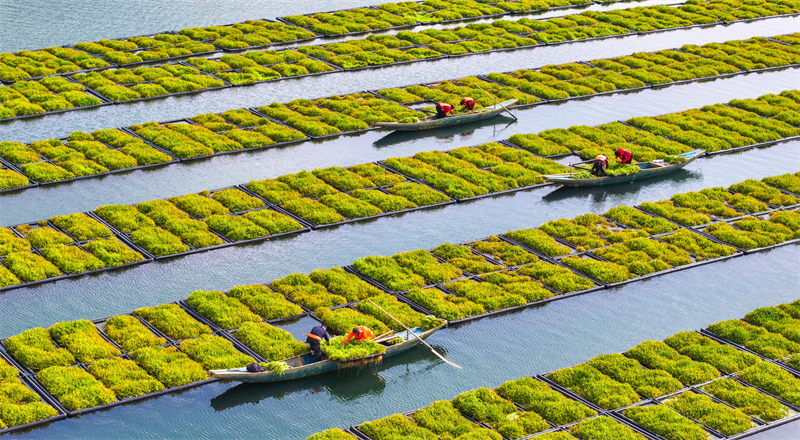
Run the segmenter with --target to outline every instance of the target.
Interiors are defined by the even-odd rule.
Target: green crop
[[[686,229],[680,229],[672,234],[659,237],[660,240],[664,241],[696,255],[702,259],[709,259],[736,254],[736,249],[725,245],[716,243]]]
[[[127,352],[133,351],[139,348],[162,345],[166,343],[166,339],[157,337],[135,317],[128,315],[119,315],[110,318],[106,321],[103,330],[110,338],[116,342]]]
[[[680,228],[663,219],[653,217],[627,206],[619,206],[612,209],[602,215],[622,224],[637,229],[643,229],[651,234],[659,234],[676,230]]]
[[[208,374],[201,365],[193,361],[185,354],[172,347],[157,347],[144,347],[129,353],[132,359],[148,373],[168,387],[175,387],[206,379],[208,378]]]
[[[360,313],[352,309],[346,308],[341,308],[333,310],[326,307],[322,307],[314,311],[333,333],[344,335],[349,334],[353,328],[360,325],[369,327],[373,332],[376,337],[391,330],[382,322],[374,317]]]
[[[800,380],[778,366],[767,362],[760,362],[744,370],[739,374],[738,379],[753,385],[774,395],[794,405],[800,404]]]
[[[117,357],[114,358],[98,360],[90,364],[87,369],[107,387],[113,391],[119,399],[134,397],[163,390],[165,386],[149,375],[133,361]]]
[[[30,181],[25,177],[13,171],[5,169],[0,169],[0,190],[10,189],[17,188],[29,185]]]
[[[132,232],[144,228],[155,226],[155,223],[150,219],[136,210],[134,207],[126,205],[104,205],[95,209],[93,212],[109,223],[123,232]]]
[[[317,169],[312,172],[313,174],[327,183],[343,191],[350,191],[377,186],[371,180],[341,167],[329,167],[331,168]]]
[[[277,234],[289,232],[302,229],[302,225],[293,219],[283,214],[270,210],[261,210],[257,211],[245,213],[243,217],[263,228],[269,231],[270,234]]]
[[[710,364],[694,361],[678,352],[661,341],[645,341],[624,353],[629,357],[635,359],[647,368],[664,370],[686,385],[694,385],[705,382],[720,376],[719,371]]]
[[[339,213],[351,219],[373,216],[383,213],[381,209],[365,201],[353,197],[344,193],[340,193],[322,196],[319,200],[322,204],[334,209]]]
[[[625,281],[633,277],[633,276],[626,267],[612,262],[601,261],[589,258],[572,257],[562,258],[561,262],[566,265],[586,274],[604,283],[613,283]]]
[[[224,206],[216,200],[197,194],[189,194],[189,195],[171,198],[170,201],[180,208],[197,218],[203,219],[216,214],[226,214],[230,212],[229,209]]]
[[[233,335],[268,361],[277,361],[290,358],[308,352],[308,346],[304,343],[297,340],[289,333],[283,330],[262,322],[249,322],[242,325]]]
[[[59,167],[46,162],[37,162],[33,163],[23,164],[20,168],[27,177],[40,182],[53,182],[68,179],[75,177],[73,173]]]
[[[428,317],[412,309],[409,305],[399,301],[394,296],[386,294],[379,294],[369,299],[359,302],[356,306],[357,309],[365,313],[378,319],[391,329],[400,332],[407,328],[415,328],[419,327],[423,330],[428,330],[444,323],[432,317]],[[398,324],[392,317],[401,321],[405,326]],[[377,307],[379,307],[389,313],[391,317]]]
[[[716,323],[709,326],[709,330],[722,337],[744,346],[766,357],[773,359],[781,359],[791,354],[800,352],[800,344],[792,341],[779,334],[768,331],[761,327],[755,326],[739,320],[729,320]]]
[[[627,426],[620,423],[608,416],[598,416],[579,423],[569,428],[571,432],[581,439],[588,440],[601,440],[605,439],[624,440],[644,440],[645,438]]]
[[[193,318],[177,304],[164,304],[156,307],[135,309],[135,314],[143,318],[167,336],[175,340],[179,340],[193,338],[203,334],[211,334],[211,328],[197,321]]]
[[[250,311],[247,307],[235,298],[226,295],[218,291],[204,291],[196,290],[187,298],[186,303],[197,311],[202,315],[221,327],[226,329],[239,327],[246,322],[261,322],[259,316]]]
[[[270,235],[269,231],[257,225],[246,218],[230,215],[213,215],[204,220],[208,225],[215,230],[223,234],[228,238],[234,241],[248,240],[263,237]]]
[[[769,177],[765,177],[762,181],[768,185],[792,192],[796,194],[800,194],[800,173],[791,174],[787,173],[782,175]]]
[[[563,239],[578,246],[588,249],[592,249],[608,245],[607,241],[597,236],[589,229],[583,226],[576,224],[565,219],[558,219],[560,220],[546,222],[540,226],[540,229],[546,233]]]
[[[772,397],[761,393],[754,388],[745,386],[734,380],[729,378],[723,378],[701,388],[702,390],[727,403],[749,414],[767,422],[772,422],[781,419],[790,415],[791,411],[785,406]]]
[[[50,245],[41,250],[42,255],[59,267],[63,273],[70,274],[77,274],[88,271],[97,270],[105,267],[105,264],[99,259],[93,255],[82,250],[76,246]]]
[[[577,401],[567,398],[559,392],[555,391],[547,384],[529,377],[525,377],[506,382],[496,389],[498,394],[538,414],[555,425],[562,425],[579,421],[597,414],[594,410]]]
[[[418,425],[429,430],[437,435],[441,440],[454,440],[478,429],[478,425],[475,424],[466,419],[453,405],[450,401],[442,400],[434,402],[428,406],[418,410],[411,414],[411,419]],[[499,440],[500,436],[495,433]]]
[[[277,291],[285,295],[293,301],[313,311],[321,307],[329,307],[346,304],[347,300],[342,296],[330,293],[322,285],[314,283],[308,276],[301,274],[290,274],[290,275],[272,282],[272,287]]]
[[[763,327],[772,333],[777,333],[794,342],[800,342],[800,323],[789,314],[776,307],[759,308],[745,315],[743,320],[751,324]]]
[[[751,196],[759,200],[778,206],[786,206],[800,203],[799,198],[782,193],[777,189],[766,185],[765,183],[751,179],[742,182],[730,186],[732,190]]]
[[[476,251],[490,255],[494,258],[510,266],[515,266],[538,261],[540,259],[536,256],[519,247],[503,241],[496,236],[490,236],[487,240],[476,242],[471,245]]]
[[[323,341],[321,345],[323,351],[327,354],[329,359],[343,361],[358,359],[374,355],[385,353],[387,347],[372,341],[351,340],[347,344],[343,344],[344,340],[344,336],[338,336],[331,339],[330,342]]]
[[[735,373],[740,371],[759,362],[759,357],[746,352],[738,350],[728,345],[721,344],[696,332],[680,332],[665,339],[665,343],[680,353],[698,361],[707,363],[712,365],[719,370],[726,373]]]
[[[549,378],[559,384],[575,392],[590,401],[605,409],[613,409],[629,405],[641,400],[631,385],[617,382],[588,364],[581,364],[574,367],[559,370],[550,374]]]
[[[531,248],[551,256],[567,255],[571,252],[569,247],[561,245],[553,238],[543,231],[538,229],[523,229],[515,231],[509,231],[504,235],[523,244]]]
[[[366,298],[382,294],[382,291],[359,278],[358,276],[346,272],[341,268],[335,267],[330,270],[315,270],[309,276],[312,281],[322,285],[332,293],[343,296],[350,302],[362,300]]]
[[[90,252],[108,267],[114,267],[142,260],[144,258],[139,254],[131,250],[125,245],[119,241],[116,237],[111,237],[104,239],[97,239],[84,244],[83,247]]]
[[[79,320],[70,322],[60,322],[50,327],[49,331],[51,336],[58,344],[71,352],[79,362],[91,362],[98,359],[119,355],[120,351],[102,337],[93,323],[87,320]]]
[[[454,246],[450,244],[443,244],[432,251],[432,253],[446,260],[455,266],[467,272],[474,274],[480,274],[504,269],[505,267],[501,265],[496,265],[489,262],[483,257],[478,255],[473,254],[469,247],[465,246]]]
[[[491,283],[481,282],[477,282],[470,280],[462,280],[454,283],[444,285],[445,288],[476,303],[480,304],[488,311],[498,310],[523,305],[529,301],[524,297],[508,291],[502,287]]]
[[[193,359],[202,364],[207,370],[236,368],[243,367],[254,362],[253,358],[238,351],[230,341],[221,337],[205,334],[193,339],[187,339],[180,343],[180,350],[186,353]]]
[[[502,398],[493,390],[486,388],[479,388],[458,395],[453,400],[453,406],[468,416],[478,421],[487,423],[507,438],[520,438],[549,428],[548,424],[538,414],[531,412],[521,412],[509,401]]]
[[[268,320],[288,317],[298,315],[303,313],[302,309],[298,306],[286,300],[284,296],[271,290],[267,286],[259,285],[252,285],[248,286],[237,286],[231,289],[229,293],[230,296],[239,300],[257,314]]]
[[[378,190],[370,190],[356,189],[353,193],[354,197],[377,207],[384,212],[396,212],[416,208],[416,204],[403,197],[386,194]]]
[[[31,248],[30,244],[27,239],[20,238],[13,234],[9,228],[0,228],[0,257],[15,252],[22,252],[29,251]]]
[[[636,360],[628,358],[620,354],[599,355],[587,363],[599,371],[620,382],[630,384],[640,395],[651,398],[655,398],[683,389],[682,383],[665,371],[644,369]]]
[[[574,273],[568,269],[543,261],[533,263],[523,266],[517,269],[521,273],[534,278],[546,285],[561,292],[566,293],[588,289],[596,285],[589,280]]]
[[[400,183],[389,188],[388,189],[389,192],[403,197],[409,200],[419,206],[427,206],[450,201],[450,198],[444,194],[428,187],[415,183]]]
[[[106,387],[89,373],[79,367],[68,367],[54,366],[42,370],[37,377],[40,383],[70,411],[76,411],[87,408],[111,403],[117,400],[114,392]]]
[[[755,425],[751,418],[739,409],[734,409],[722,404],[716,403],[709,396],[689,392],[685,392],[676,397],[668,399],[664,402],[666,405],[689,417],[702,423],[726,435],[734,435],[748,430]]]
[[[435,288],[424,289],[414,288],[408,292],[408,296],[411,300],[433,312],[436,316],[450,321],[454,321],[487,312],[482,305],[475,303],[464,297],[446,294],[440,290]]]
[[[769,221],[775,223],[780,224],[788,228],[797,234],[800,230],[800,213],[793,211],[776,211],[772,213],[771,212]]]
[[[397,291],[405,291],[415,287],[423,287],[426,283],[425,279],[408,268],[400,266],[395,259],[388,257],[382,257],[368,256],[355,261],[353,265],[358,271],[384,284],[391,289]]]
[[[130,237],[134,243],[144,248],[153,255],[158,256],[170,255],[183,252],[190,250],[188,246],[184,245],[178,237],[165,230],[155,227],[145,227],[134,232]]]
[[[28,252],[14,252],[7,255],[3,263],[16,277],[23,281],[31,282],[62,275],[59,269],[47,260],[36,254]]]
[[[417,250],[408,252],[395,254],[392,258],[402,267],[424,278],[426,282],[430,284],[439,283],[455,279],[463,276],[462,272],[453,265],[446,263],[439,263],[438,260],[425,250]]]
[[[708,433],[700,426],[679,414],[672,409],[665,405],[653,405],[655,406],[629,408],[624,411],[624,415],[643,427],[667,439],[682,440],[703,440],[708,438]]]
[[[260,200],[254,197],[250,196],[238,189],[233,188],[220,191],[214,192],[212,198],[230,210],[236,212],[248,211],[254,209],[264,207],[264,203]]]
[[[51,245],[68,244],[74,241],[62,233],[48,227],[40,227],[32,230],[30,225],[17,226],[16,230],[29,240],[32,246],[36,248],[43,248]]]
[[[359,430],[374,440],[390,440],[402,438],[421,440],[437,440],[436,434],[422,427],[418,426],[413,422],[401,414],[396,414],[391,416],[365,423],[359,426]]]
[[[305,440],[356,440],[356,437],[349,433],[338,428],[332,428],[325,431],[318,433],[314,434]]]
[[[646,202],[641,205],[645,210],[687,226],[696,226],[708,223],[712,220],[708,216],[694,211],[688,208],[675,207],[672,202],[668,200],[657,202]]]
[[[20,382],[16,377],[3,380],[0,384],[0,393],[3,397],[0,406],[0,429],[27,424],[52,417],[56,416],[58,413],[56,409],[42,401],[38,394],[34,392]]]
[[[53,366],[66,366],[76,363],[74,356],[69,351],[64,348],[57,348],[51,339],[49,332],[45,329],[39,327],[27,330],[20,334],[9,338],[5,341],[5,345],[8,351],[13,357],[33,370],[39,370]]]

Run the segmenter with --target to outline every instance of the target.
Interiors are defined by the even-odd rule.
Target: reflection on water
[[[509,126],[517,121],[510,117],[503,114],[487,120],[437,129],[414,132],[410,132],[394,131],[377,140],[371,144],[375,147],[381,147],[400,144],[406,142],[421,140],[427,138],[435,138],[437,141],[442,140],[457,140],[460,146],[473,145],[470,142],[477,129],[485,127],[494,127],[492,134],[494,138],[501,138],[506,137],[503,133]]]
[[[703,175],[701,170],[692,170],[684,168],[666,175],[656,176],[641,180],[604,186],[588,187],[572,187],[562,186],[543,196],[542,200],[546,202],[555,202],[572,198],[579,199],[584,199],[588,196],[595,203],[601,203],[610,198],[617,198],[636,194],[645,186],[659,183],[660,184],[671,182],[684,184],[691,182],[699,182],[703,180]],[[697,162],[704,160],[715,160],[712,158],[707,159],[698,159]]]
[[[218,413],[247,403],[256,404],[266,399],[283,399],[289,395],[299,393],[310,395],[327,392],[330,396],[341,402],[346,403],[368,395],[380,395],[386,387],[386,382],[381,373],[399,366],[406,368],[406,374],[411,374],[411,366],[424,362],[428,364],[427,368],[434,368],[439,362],[435,355],[423,347],[419,346],[413,349],[389,358],[384,358],[381,363],[351,368],[346,368],[299,380],[259,384],[242,383],[231,388],[211,399],[211,405]],[[433,346],[439,353],[445,355],[447,351],[443,346]],[[414,375],[420,374],[420,370],[414,369]]]

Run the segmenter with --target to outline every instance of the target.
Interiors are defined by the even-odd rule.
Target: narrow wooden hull
[[[549,175],[542,175],[546,180],[552,182],[562,185],[572,187],[592,187],[631,182],[664,175],[675,172],[683,168],[705,153],[705,150],[698,149],[679,155],[687,159],[685,163],[676,164],[660,167],[653,167],[649,162],[637,164],[642,168],[639,173],[630,175],[597,177],[584,179],[574,179],[572,176],[576,173],[569,173]]]
[[[486,107],[484,111],[472,113],[454,115],[439,119],[434,119],[430,117],[421,120],[417,123],[379,122],[373,124],[378,127],[398,131],[422,131],[485,120],[496,116],[506,111],[501,105],[496,105],[491,107]],[[502,105],[508,108],[516,103],[516,98],[502,103]]]
[[[254,373],[246,371],[246,367],[226,370],[210,370],[212,377],[228,380],[249,383],[262,383],[286,381],[305,378],[348,367],[348,364],[329,360],[314,362],[313,357],[309,353],[286,360],[287,364],[299,366],[289,368],[280,375],[269,372]],[[402,353],[420,345],[420,340],[409,335],[409,340],[386,348],[386,352],[381,356],[375,356],[365,362],[379,362],[381,357],[386,358]],[[418,329],[413,330],[420,338],[425,339],[446,325],[444,324],[424,332]],[[398,332],[396,336],[404,336],[406,332]]]

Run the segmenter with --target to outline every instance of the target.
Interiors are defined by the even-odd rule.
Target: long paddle
[[[462,367],[454,363],[449,361],[443,356],[434,349],[421,338],[412,331],[403,323],[397,319],[388,312],[379,306],[369,299],[366,300],[368,301],[380,310],[385,313],[391,318],[402,326],[425,346],[429,349],[438,357],[446,363],[454,367],[461,369]]]
[[[518,118],[507,108],[499,101],[493,96],[491,95],[479,86],[479,85],[475,84],[475,86],[488,96],[491,98],[504,109],[516,120],[518,120]]]

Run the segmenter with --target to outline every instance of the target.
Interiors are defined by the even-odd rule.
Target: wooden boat
[[[475,112],[450,116],[443,118],[436,118],[433,116],[424,118],[415,123],[385,122],[377,122],[373,124],[377,127],[399,131],[420,131],[434,129],[473,122],[492,118],[506,111],[503,107],[504,105],[507,109],[518,101],[516,99],[512,99],[499,104],[484,108]]]
[[[245,367],[225,370],[210,370],[212,377],[228,380],[250,383],[260,383],[286,381],[309,377],[355,365],[378,361],[382,358],[394,356],[420,345],[420,340],[403,331],[381,338],[375,342],[384,342],[400,336],[405,341],[387,347],[385,353],[368,357],[345,362],[326,360],[316,362],[313,356],[308,353],[285,360],[290,367],[281,374],[276,374],[269,371],[256,373],[247,371]],[[439,326],[426,331],[416,328],[411,331],[421,338],[425,339],[446,325],[446,322]]]
[[[705,150],[700,149],[696,149],[677,156],[688,159],[681,163],[672,164],[659,160],[648,162],[636,163],[640,168],[639,173],[628,175],[596,177],[581,179],[574,178],[575,172],[541,176],[548,181],[566,186],[577,187],[588,187],[630,182],[665,175],[680,170],[699,157],[705,154]]]

